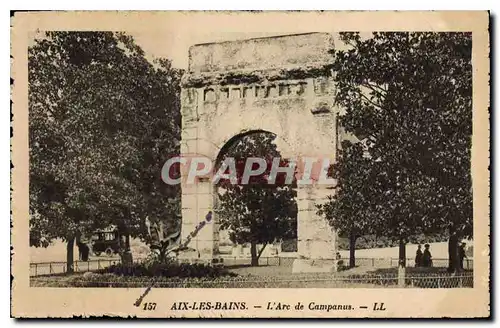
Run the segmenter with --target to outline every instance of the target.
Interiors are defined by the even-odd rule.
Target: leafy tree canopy
[[[219,160],[223,162],[227,157],[233,157],[235,161],[238,181],[240,182],[242,170],[237,168],[243,168],[247,158],[252,157],[264,158],[268,164],[264,173],[254,177],[246,184],[233,184],[223,180],[219,185],[217,211],[220,217],[220,228],[229,231],[230,239],[236,243],[251,243],[254,248],[257,243],[265,244],[284,239],[296,238],[297,228],[297,206],[294,198],[296,194],[293,184],[278,183],[274,184],[268,184],[268,178],[270,174],[272,159],[281,157],[274,141],[276,135],[268,133],[255,133],[243,136],[235,141],[224,153]],[[281,166],[288,165],[283,160]],[[277,182],[285,179],[277,178]],[[253,258],[257,254],[252,254]]]
[[[428,233],[450,229],[458,231],[465,236],[472,236],[472,203],[470,165],[470,158],[472,127],[472,90],[471,33],[455,33],[393,32],[387,33],[374,33],[371,38],[363,39],[359,33],[341,33],[342,40],[349,45],[349,49],[335,52],[334,77],[337,89],[336,101],[346,111],[340,119],[340,125],[360,140],[364,146],[369,162],[359,166],[349,165],[348,161],[354,160],[351,155],[357,152],[360,161],[359,151],[345,143],[337,170],[352,168],[350,172],[338,173],[340,189],[345,188],[332,200],[340,202],[334,208],[339,221],[347,217],[352,212],[351,203],[357,203],[356,208],[370,208],[371,212],[357,217],[364,222],[357,225],[373,224],[380,234],[392,236],[398,239],[422,232]],[[350,219],[340,225],[347,229],[357,228]],[[356,192],[348,184],[359,185],[359,180],[367,183]]]
[[[144,236],[143,221],[146,215],[171,221],[177,219],[178,205],[166,200],[179,198],[179,188],[165,185],[160,178],[161,167],[167,157],[179,153],[180,125],[179,99],[181,71],[171,68],[170,61],[162,59],[152,64],[147,61],[141,48],[135,44],[132,38],[122,33],[104,32],[49,32],[29,48],[29,75],[30,213],[30,245],[45,246],[54,238],[70,240],[79,234],[114,224],[137,236]]]

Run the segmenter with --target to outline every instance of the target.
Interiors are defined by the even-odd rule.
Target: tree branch
[[[257,260],[259,259],[267,245],[267,243],[265,243],[259,252],[257,256]]]
[[[365,98],[364,99],[375,107],[381,110],[383,110],[383,109],[380,105],[376,104],[367,97],[361,92],[360,93],[361,97]]]
[[[387,94],[387,90],[383,89],[383,88],[376,84],[371,84],[371,83],[367,81],[366,84],[366,86],[372,90],[372,91],[377,92],[383,93]],[[375,90],[376,89],[378,90]]]

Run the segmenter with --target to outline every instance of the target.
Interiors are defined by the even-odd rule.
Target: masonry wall
[[[295,36],[262,39],[195,46],[190,51],[189,79],[185,83],[181,94],[183,123],[181,150],[183,154],[203,155],[215,160],[221,148],[233,137],[252,130],[263,130],[277,134],[278,147],[283,157],[291,158],[304,157],[328,157],[334,163],[336,154],[336,120],[337,110],[334,105],[334,88],[327,69],[322,69],[332,57],[328,52],[332,45],[329,35],[320,33]],[[335,234],[323,218],[316,215],[316,204],[322,203],[333,190],[321,186],[308,186],[298,188],[297,204],[299,209],[298,219],[298,252],[306,258],[333,258],[335,253]],[[183,239],[214,205],[214,190],[210,183],[205,181],[193,186],[183,185],[182,211],[183,219]],[[191,243],[191,247],[196,247],[201,257],[216,256],[218,246],[218,223],[215,215],[213,224],[204,228]],[[239,79],[229,84],[223,77],[234,73],[237,67]],[[293,64],[301,70],[298,78],[291,78],[290,70],[294,71]],[[257,70],[246,79],[240,71]]]
[[[225,72],[244,69],[245,70],[279,69],[292,66],[305,66],[316,63],[325,63],[331,61],[331,56],[328,52],[329,48],[333,48],[333,39],[330,34],[322,33],[306,33],[308,34],[291,35],[268,38],[259,38],[246,40],[226,42],[202,44],[191,47],[189,53],[189,72],[199,73],[216,72]]]

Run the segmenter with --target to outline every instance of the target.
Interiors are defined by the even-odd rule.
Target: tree
[[[336,178],[335,194],[328,197],[328,202],[318,206],[319,210],[317,214],[325,216],[331,226],[333,226],[340,235],[344,235],[349,237],[349,250],[350,252],[349,263],[350,268],[355,266],[355,256],[356,240],[361,236],[378,230],[375,227],[377,217],[373,217],[370,201],[366,198],[369,194],[369,190],[365,191],[364,189],[370,187],[369,178],[371,159],[364,157],[364,149],[360,143],[353,143],[348,140],[344,140],[339,155],[339,159],[333,167],[333,178]]]
[[[471,33],[461,33],[393,32],[387,33],[374,33],[371,38],[362,38],[359,33],[341,33],[342,40],[349,45],[349,50],[335,51],[334,78],[338,91],[336,102],[345,109],[345,114],[340,119],[340,125],[365,143],[372,163],[370,167],[370,186],[364,189],[368,203],[373,204],[374,213],[385,221],[379,233],[388,235],[400,241],[400,267],[405,268],[405,243],[412,234],[449,230],[451,235],[472,236],[472,203],[470,165],[470,156],[472,125],[472,92]]]
[[[46,247],[56,237],[68,242],[68,272],[72,271],[74,241],[81,236],[113,224],[128,235],[144,236],[144,219],[147,214],[172,216],[166,197],[178,197],[179,189],[160,184],[161,160],[178,152],[180,128],[179,99],[179,83],[181,72],[172,68],[168,60],[161,60],[153,65],[146,60],[143,52],[130,37],[120,33],[106,32],[49,32],[29,48],[29,64],[30,166],[30,245]]]
[[[268,133],[256,133],[241,137],[225,151],[219,160],[222,164],[227,158],[231,157],[235,159],[236,176],[238,183],[234,184],[228,179],[221,180],[218,186],[218,201],[216,210],[220,217],[220,228],[229,231],[231,241],[235,243],[250,243],[251,249],[251,266],[258,266],[258,260],[268,243],[285,239],[296,238],[297,224],[296,218],[297,212],[297,206],[294,198],[296,194],[293,184],[286,184],[285,175],[279,175],[274,184],[268,184],[268,178],[271,172],[271,165],[274,157],[279,159],[280,155],[274,143],[275,135]],[[268,165],[261,175],[251,177],[248,184],[241,184],[246,160],[250,157],[259,157],[265,159]],[[261,250],[257,252],[257,244],[263,244]],[[289,165],[283,159],[279,166]]]

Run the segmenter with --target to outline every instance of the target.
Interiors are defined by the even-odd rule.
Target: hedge
[[[223,267],[217,267],[199,263],[190,264],[171,261],[166,263],[135,263],[131,265],[116,264],[96,271],[96,273],[105,274],[109,273],[122,276],[130,276],[153,277],[161,276],[162,277],[178,277],[182,278],[193,277],[207,277],[212,278],[222,276],[235,276],[236,274],[231,272]]]

